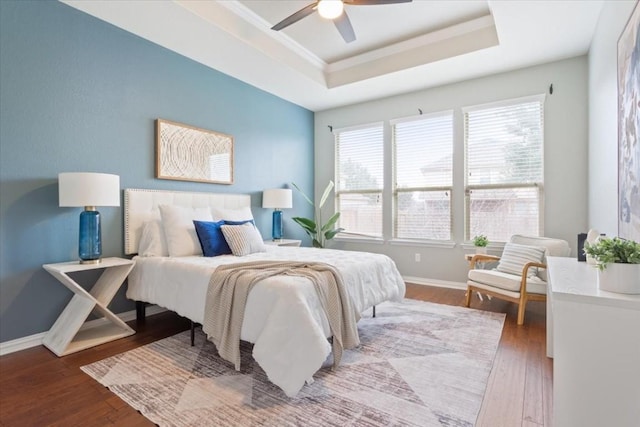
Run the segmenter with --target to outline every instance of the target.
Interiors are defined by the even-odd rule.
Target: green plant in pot
[[[640,243],[631,240],[627,240],[616,237],[612,238],[601,237],[594,243],[585,243],[584,252],[595,260],[598,271],[598,286],[603,290],[621,293],[634,294],[640,294]]]
[[[487,247],[489,243],[489,241],[486,235],[481,234],[479,235],[474,236],[473,241],[474,246],[479,247]]]
[[[488,246],[489,242],[488,237],[485,235],[481,234],[473,237],[472,241],[474,246],[476,247],[476,253],[481,253],[486,254],[486,247]]]
[[[293,217],[292,220],[302,227],[305,232],[312,238],[312,243],[313,247],[323,248],[327,241],[335,237],[343,228],[335,228],[335,225],[340,216],[339,212],[334,213],[324,225],[322,222],[322,209],[331,191],[334,187],[334,182],[330,181],[325,189],[317,207],[313,201],[294,183],[291,185],[298,190],[309,204],[314,207],[314,219],[299,217]]]

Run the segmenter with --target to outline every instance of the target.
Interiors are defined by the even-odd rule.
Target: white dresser
[[[603,426],[640,427],[640,295],[629,295],[600,291],[597,286],[597,269],[573,258],[549,257],[548,262],[549,283],[547,305],[547,355],[553,358],[553,427],[599,427]]]

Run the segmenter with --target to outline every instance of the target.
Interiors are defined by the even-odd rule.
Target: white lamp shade
[[[268,208],[283,209],[292,208],[292,189],[269,189],[263,191],[263,199],[262,208]]]
[[[118,175],[99,173],[94,173],[75,172],[71,173],[61,173],[58,175],[59,187],[59,207],[65,207],[106,206],[120,206],[120,181]]]

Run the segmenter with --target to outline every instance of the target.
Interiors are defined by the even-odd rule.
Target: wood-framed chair
[[[505,252],[510,247],[516,247],[535,248],[543,254],[540,261],[533,260],[522,263],[518,270],[519,274],[492,269],[485,269],[477,268],[479,263],[495,262],[500,261],[501,257],[483,254],[476,254],[471,259],[466,292],[465,306],[470,308],[472,292],[474,291],[518,304],[517,325],[523,325],[527,301],[546,301],[547,289],[546,256],[570,256],[570,246],[565,240],[542,237],[515,235],[510,240],[514,245],[505,245]]]

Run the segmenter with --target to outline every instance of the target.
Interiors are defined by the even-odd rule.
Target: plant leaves
[[[334,186],[334,182],[330,180],[327,186],[324,191],[324,192],[320,201],[319,208],[321,209],[323,206],[330,193]]]
[[[291,184],[305,199],[310,205],[314,207],[314,220],[302,217],[293,217],[292,220],[302,227],[305,232],[312,238],[312,247],[323,248],[325,239],[330,240],[338,233],[344,229],[333,229],[340,215],[338,211],[328,220],[326,224],[322,225],[321,220],[322,207],[326,201],[335,185],[333,181],[330,180],[322,195],[318,209],[313,202],[293,181]]]
[[[340,232],[344,230],[343,228],[340,228],[336,229],[330,230],[324,233],[326,239],[329,240],[333,238]]]
[[[321,232],[324,232],[332,228],[334,228],[333,227],[340,216],[340,212],[336,212],[321,229]]]
[[[640,243],[631,240],[627,240],[614,237],[613,239],[609,238],[600,238],[592,244],[585,243],[584,252],[595,259],[600,270],[604,270],[609,263],[621,263],[640,264]]]
[[[292,186],[298,190],[301,194],[311,206],[315,207],[315,205],[313,201],[294,183],[292,181]]]
[[[308,232],[313,234],[311,237],[316,234],[317,226],[315,222],[307,218],[299,217],[294,217],[291,219],[295,222]]]

